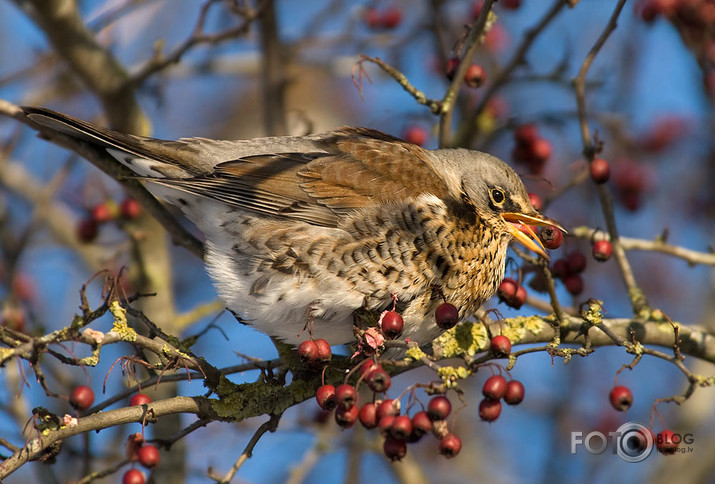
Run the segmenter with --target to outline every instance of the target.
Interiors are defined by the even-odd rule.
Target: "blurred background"
[[[482,2],[453,0],[373,1],[324,0],[259,2],[175,0],[88,0],[75,2],[87,31],[117,60],[144,121],[133,132],[169,139],[194,136],[231,139],[290,133],[300,135],[347,125],[375,128],[436,149],[438,119],[374,64],[361,64],[369,78],[359,76],[359,55],[377,56],[400,71],[429,98],[442,99],[448,86],[447,69]],[[713,392],[700,388],[684,405],[659,405],[653,428],[694,433],[693,453],[665,457],[656,453],[638,465],[624,462],[609,451],[599,456],[570,452],[571,432],[613,431],[629,420],[650,426],[654,400],[682,393],[688,383],[674,365],[647,357],[617,380],[633,390],[634,406],[624,415],[607,403],[617,369],[633,360],[621,348],[609,347],[567,363],[541,352],[521,357],[511,374],[526,386],[526,400],[518,407],[506,407],[496,423],[481,422],[476,414],[485,374],[464,382],[464,406],[449,424],[462,436],[462,455],[448,461],[439,455],[435,439],[411,446],[404,462],[389,464],[374,431],[339,430],[331,420],[320,424],[314,400],[289,408],[275,433],[264,435],[234,482],[542,482],[565,481],[596,482],[707,482],[715,480]],[[67,326],[78,309],[80,287],[100,269],[126,270],[127,292],[137,288],[136,250],[145,238],[160,247],[144,262],[159,273],[161,301],[144,309],[165,331],[184,337],[206,330],[192,350],[218,367],[277,356],[271,340],[223,313],[199,258],[171,245],[157,224],[140,217],[141,239],[130,225],[104,223],[93,234],[87,224],[96,206],[125,200],[121,187],[87,162],[35,137],[35,133],[9,118],[0,118],[0,272],[3,324],[36,335]],[[628,0],[613,32],[589,70],[586,95],[589,123],[603,142],[602,157],[610,161],[617,223],[622,236],[651,240],[666,235],[668,242],[702,252],[711,252],[715,233],[715,140],[712,121],[715,81],[715,3],[711,0]],[[462,87],[449,143],[487,151],[512,163],[533,193],[545,200],[545,213],[568,227],[606,228],[594,184],[587,178],[572,83],[586,55],[607,24],[617,1],[585,0],[570,3],[544,0],[500,0],[493,9],[498,18],[472,60],[484,69],[484,81],[479,88]],[[108,115],[108,104],[58,49],[42,11],[51,0],[1,0],[0,5],[0,97],[15,104],[44,106],[120,129],[122,116]],[[683,325],[715,326],[715,301],[712,267],[686,264],[683,260],[650,251],[629,251],[636,279],[652,305]],[[187,482],[205,482],[208,467],[225,474],[264,418],[233,424],[213,423],[192,433],[162,455]],[[6,482],[69,482],[85,476],[88,451],[95,471],[122,459],[124,440],[141,427],[136,423],[69,440],[54,466],[29,463]],[[61,414],[72,412],[66,400],[47,397],[27,366],[12,363],[0,369],[5,390],[0,397],[0,437],[21,446],[29,436],[23,429],[36,406]],[[552,260],[577,250],[589,255],[582,293],[573,296],[559,283],[561,302],[575,306],[591,297],[602,300],[607,317],[630,317],[633,311],[615,261],[599,264],[590,257],[590,241],[568,237]],[[133,384],[114,361],[133,350],[128,346],[105,347],[98,367],[83,370],[41,361],[50,389],[64,396],[77,384],[91,385],[99,402]],[[515,128],[533,123],[551,151],[547,161],[539,166],[513,158]],[[393,392],[435,376],[421,368],[393,379]],[[200,381],[178,383],[170,392],[197,396],[205,392]],[[507,317],[538,312],[533,306],[511,309],[493,299],[489,304]],[[712,364],[686,357],[688,368],[707,377],[713,373]],[[205,39],[186,45],[203,11]],[[188,46],[178,62],[160,66],[160,52],[168,57],[183,45]],[[101,298],[101,281],[89,284],[88,297],[95,306]],[[232,376],[234,382],[255,381],[257,371]],[[175,432],[194,421],[187,415],[172,423]],[[108,332],[113,321],[106,317],[91,326]],[[94,482],[120,482],[121,472]],[[547,296],[527,288],[529,295],[547,300]],[[506,271],[518,278],[515,264]]]

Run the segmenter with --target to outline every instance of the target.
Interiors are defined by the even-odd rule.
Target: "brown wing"
[[[359,128],[345,128],[328,134],[315,144],[326,152],[300,153],[287,153],[251,156],[218,164],[211,176],[183,179],[153,179],[152,182],[168,185],[202,196],[214,198],[228,204],[259,213],[296,219],[323,226],[336,226],[341,216],[353,210],[391,201],[404,200],[426,192],[446,198],[448,190],[444,181],[432,167],[429,154],[426,150],[376,131]]]

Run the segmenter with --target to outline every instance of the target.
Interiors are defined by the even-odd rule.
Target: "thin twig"
[[[466,43],[467,49],[463,56],[451,82],[440,105],[441,107],[439,133],[439,141],[440,147],[445,147],[452,128],[452,118],[454,111],[455,103],[465,75],[472,61],[473,56],[480,44],[479,40],[483,38],[485,33],[488,28],[488,22],[491,14],[494,19],[491,11],[493,4],[493,0],[486,0],[483,4],[479,15],[467,34]]]
[[[625,250],[641,250],[661,253],[685,260],[692,265],[708,265],[715,266],[715,253],[709,252],[702,252],[666,243],[662,239],[651,240],[631,238],[620,236],[619,240],[621,247]],[[599,231],[588,227],[583,226],[570,229],[569,235],[592,241],[595,236],[597,241]]]
[[[216,476],[209,470],[209,477],[213,479],[218,483],[223,484],[229,483],[246,460],[251,457],[254,448],[262,436],[267,432],[273,432],[276,430],[282,414],[275,415],[271,415],[268,421],[264,422],[256,431],[237,460],[229,471],[222,477]]]
[[[592,139],[586,111],[586,98],[585,91],[587,74],[592,63],[611,34],[616,28],[619,15],[627,0],[619,0],[605,28],[586,56],[580,68],[578,76],[572,81],[576,95],[579,122],[583,146],[583,152],[588,162],[592,162],[600,149],[600,143],[594,143]],[[610,192],[605,184],[598,184],[597,189],[602,210],[613,247],[613,251],[620,268],[636,316],[649,306],[643,293],[638,286],[630,264],[626,256],[625,251],[620,242],[613,209],[613,202]]]
[[[457,135],[457,146],[473,146],[477,133],[473,128],[476,121],[484,110],[494,93],[498,91],[502,86],[506,84],[513,71],[525,63],[526,55],[534,42],[545,28],[553,21],[564,6],[568,5],[567,0],[555,0],[553,4],[535,26],[526,32],[523,40],[505,67],[500,71],[496,75],[493,82],[487,87],[485,92],[479,103],[471,115],[472,122],[463,123],[463,127]]]

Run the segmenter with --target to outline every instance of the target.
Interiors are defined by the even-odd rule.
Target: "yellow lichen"
[[[477,352],[485,350],[489,343],[487,332],[485,327],[482,323],[468,322],[464,322],[447,331],[438,337],[437,342],[442,356],[448,358],[465,355],[474,356]]]
[[[467,368],[459,366],[457,367],[447,366],[439,368],[438,373],[443,382],[447,388],[451,388],[455,386],[457,381],[461,379],[465,379],[470,376],[470,372]]]
[[[583,317],[585,320],[593,325],[597,325],[601,323],[603,315],[602,310],[603,310],[601,301],[591,300],[583,314]]]
[[[122,308],[118,301],[114,300],[110,305],[110,311],[115,318],[112,329],[112,332],[118,334],[123,341],[135,341],[137,335],[135,331],[127,325],[126,310]]]
[[[419,347],[415,346],[416,347],[409,348],[406,352],[406,356],[411,359],[418,361],[427,356]]]

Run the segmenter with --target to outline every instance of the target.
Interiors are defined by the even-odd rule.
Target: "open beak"
[[[534,231],[530,226],[548,226],[552,225],[565,233],[567,232],[561,225],[554,221],[537,213],[534,215],[528,215],[520,213],[504,213],[500,215],[507,223],[507,228],[511,235],[520,243],[529,249],[548,259],[550,259],[541,241]]]

